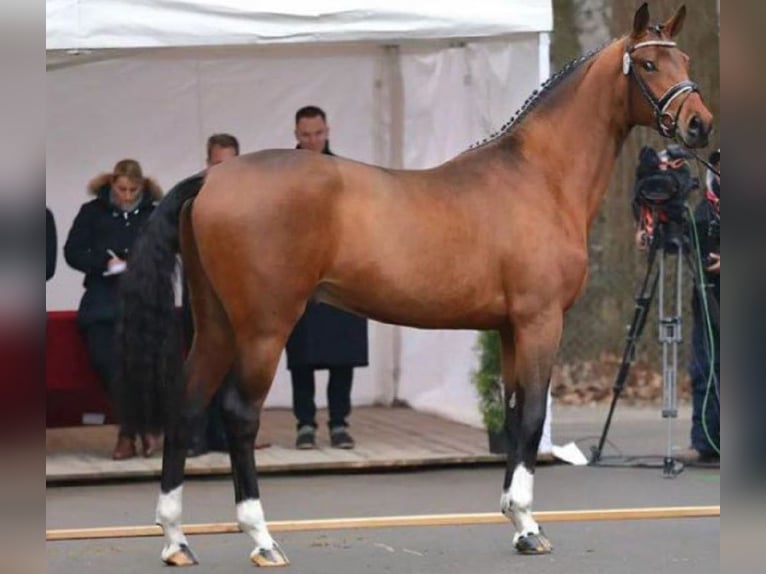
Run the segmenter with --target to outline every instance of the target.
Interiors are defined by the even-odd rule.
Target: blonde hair
[[[136,182],[142,185],[144,191],[148,192],[153,201],[159,201],[163,195],[162,188],[153,178],[144,176],[143,172],[140,165],[136,160],[130,159],[124,159],[116,163],[112,171],[101,173],[89,181],[86,191],[95,196],[102,187],[114,184],[119,177],[126,177],[131,181]]]
[[[145,179],[140,165],[136,160],[130,159],[123,159],[115,164],[112,174],[112,182],[116,181],[119,177],[125,177],[135,183],[145,184]]]

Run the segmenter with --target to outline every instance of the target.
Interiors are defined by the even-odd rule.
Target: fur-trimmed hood
[[[112,175],[110,172],[104,172],[91,179],[87,186],[87,192],[95,197],[99,197],[101,190],[110,186]],[[152,202],[159,202],[163,195],[162,187],[151,177],[144,177],[144,191],[147,192]]]

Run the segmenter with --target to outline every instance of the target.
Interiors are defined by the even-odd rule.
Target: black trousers
[[[353,378],[353,367],[330,367],[327,393],[329,416],[329,427],[347,426],[347,419],[351,411],[351,402],[350,397]],[[297,420],[298,428],[307,425],[317,427],[316,421],[315,388],[315,369],[310,367],[299,367],[291,369],[291,375],[293,394],[293,411]]]
[[[190,447],[217,451],[228,452],[229,448],[223,417],[223,407],[224,397],[229,387],[236,388],[239,384],[239,375],[235,368],[227,373],[221,386],[214,394],[205,410],[198,415],[192,420],[191,439]]]
[[[709,349],[708,335],[703,320],[702,312],[696,302],[693,307],[692,350],[690,370],[692,397],[692,407],[691,446],[701,453],[714,454],[715,450],[710,441],[720,450],[720,406],[719,402],[720,390],[720,332],[715,324],[712,329],[713,348]],[[711,364],[711,353],[715,359],[712,363],[713,370],[715,377],[709,382]],[[708,389],[709,384],[716,386]]]
[[[115,367],[114,343],[116,326],[114,321],[98,321],[80,327],[85,340],[91,364],[104,388],[111,400],[113,409],[120,420],[124,406],[121,402],[121,396],[116,388],[114,379]],[[120,424],[120,436],[134,437],[136,433],[135,429],[130,428],[124,424]]]

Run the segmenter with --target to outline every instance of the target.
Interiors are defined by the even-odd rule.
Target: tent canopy
[[[445,2],[441,0],[281,0],[46,0],[46,50],[90,50],[116,48],[156,48],[182,46],[289,44],[293,43],[372,42],[382,43],[441,38],[473,38],[492,37],[523,32],[546,32],[552,29],[552,6],[550,0],[482,0],[480,4],[468,2]]]

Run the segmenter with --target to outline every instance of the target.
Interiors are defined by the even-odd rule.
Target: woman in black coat
[[[113,455],[115,461],[136,456],[136,436],[141,435],[144,456],[150,456],[158,449],[160,428],[159,405],[153,405],[143,397],[132,397],[129,389],[116,389],[114,380],[115,360],[114,338],[119,306],[119,287],[120,275],[127,267],[127,261],[131,248],[162,194],[160,187],[151,179],[144,177],[138,161],[126,159],[117,163],[112,172],[99,175],[90,182],[87,189],[95,197],[82,206],[74,221],[64,248],[65,259],[69,265],[85,274],[84,284],[85,290],[78,309],[78,325],[85,340],[94,369],[109,393],[122,423]]]

